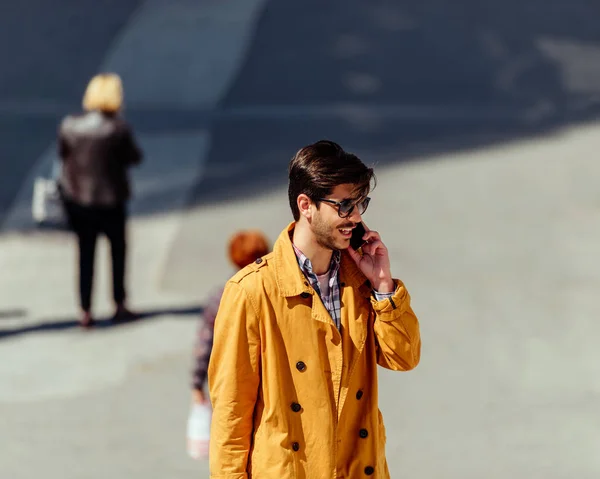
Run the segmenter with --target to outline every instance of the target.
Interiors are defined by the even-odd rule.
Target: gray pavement
[[[0,390],[0,477],[21,478],[172,478],[207,477],[207,464],[186,458],[184,438],[191,350],[197,316],[209,289],[229,276],[223,242],[238,228],[259,227],[273,239],[290,219],[285,191],[286,162],[300,145],[327,136],[376,164],[379,181],[366,222],[381,232],[391,252],[393,271],[407,283],[423,328],[422,365],[408,375],[381,371],[381,407],[387,424],[387,447],[392,478],[598,478],[600,363],[594,339],[598,333],[598,207],[596,151],[600,145],[597,125],[600,43],[596,22],[600,8],[591,2],[488,1],[397,3],[256,1],[198,2],[193,0],[89,3],[60,1],[65,10],[50,9],[44,2],[22,2],[0,18],[7,39],[0,48],[2,65],[15,65],[0,81]],[[72,238],[60,232],[34,231],[28,214],[32,178],[49,170],[57,119],[78,104],[86,79],[98,69],[113,69],[124,75],[128,113],[149,156],[134,176],[137,196],[132,205],[130,281],[131,304],[145,315],[140,322],[111,329],[106,323],[89,335],[76,328],[75,259]],[[101,245],[94,302],[100,318],[110,314],[108,251]]]

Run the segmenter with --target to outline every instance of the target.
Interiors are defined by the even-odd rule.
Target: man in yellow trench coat
[[[331,141],[321,141],[300,149],[289,165],[289,201],[295,220],[279,236],[272,252],[239,272],[226,285],[215,323],[214,341],[208,376],[213,412],[210,445],[210,469],[212,479],[328,479],[389,478],[385,454],[385,428],[378,407],[377,365],[393,370],[408,371],[419,363],[421,342],[418,321],[410,305],[410,297],[403,283],[391,276],[388,251],[377,231],[367,230],[363,237],[366,242],[357,252],[349,246],[352,230],[360,223],[370,200],[368,194],[374,182],[374,173],[358,158]]]

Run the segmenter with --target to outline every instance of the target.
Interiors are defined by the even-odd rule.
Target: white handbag
[[[187,425],[187,452],[191,458],[200,460],[208,458],[209,452],[210,429],[212,414],[212,408],[209,402],[199,404],[197,403],[192,405],[189,415]]]
[[[49,226],[62,227],[66,226],[67,221],[62,200],[59,191],[58,180],[60,168],[55,161],[52,174],[50,178],[38,177],[34,180],[32,203],[32,216],[37,225],[45,225]]]

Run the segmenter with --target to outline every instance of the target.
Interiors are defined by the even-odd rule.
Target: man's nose
[[[358,206],[354,206],[354,207],[349,217],[350,220],[356,224],[362,222],[362,217],[360,213],[359,214]]]

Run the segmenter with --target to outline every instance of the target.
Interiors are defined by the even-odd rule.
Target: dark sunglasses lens
[[[366,198],[358,204],[359,212],[361,215],[366,211],[370,201],[370,198],[368,197]]]
[[[354,204],[347,202],[344,201],[340,203],[339,208],[339,214],[341,217],[345,217],[349,215],[352,211],[354,208]]]

